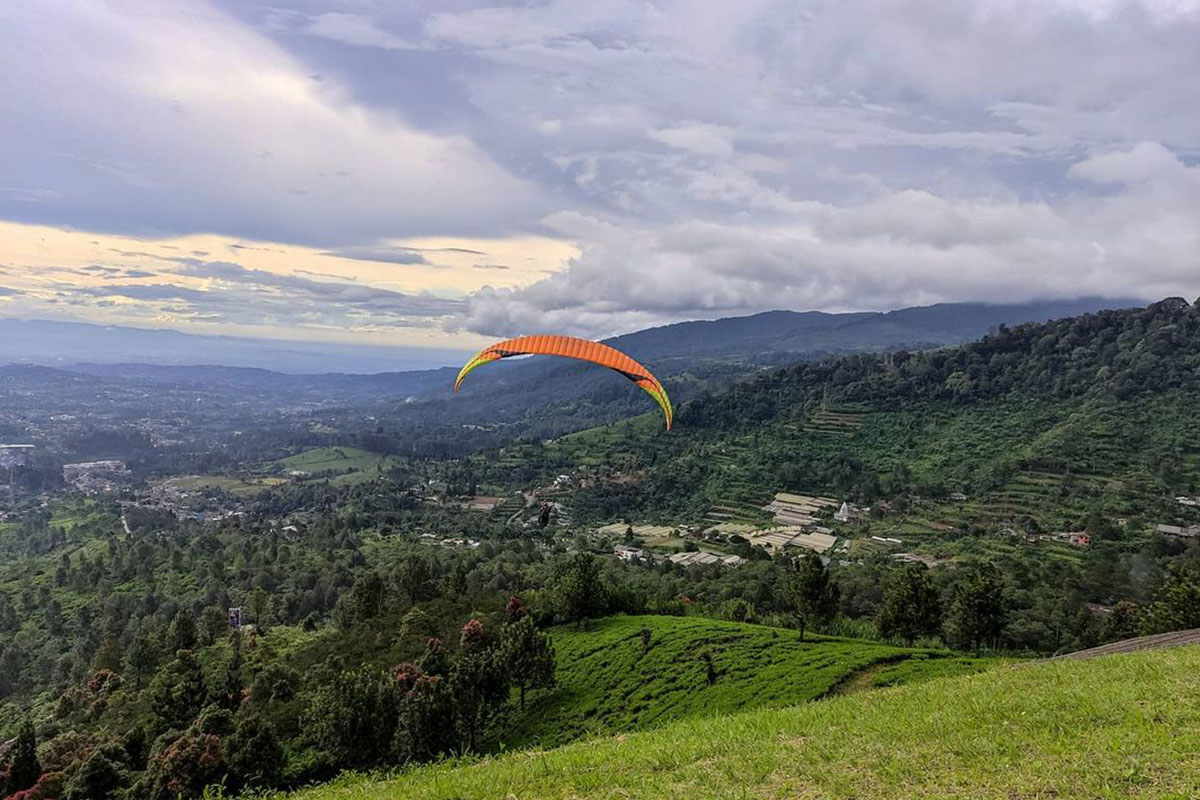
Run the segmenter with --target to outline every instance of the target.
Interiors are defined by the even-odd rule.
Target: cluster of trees
[[[68,689],[40,725],[44,740],[40,746],[33,720],[25,718],[5,759],[0,762],[0,795],[18,800],[106,800],[116,797],[155,800],[200,796],[207,785],[220,784],[233,792],[325,775],[342,768],[393,765],[474,751],[508,704],[523,709],[527,691],[554,686],[555,659],[551,639],[538,628],[523,602],[514,596],[507,605],[498,636],[475,617],[461,629],[458,648],[448,648],[431,636],[419,658],[387,670],[367,664],[348,669],[327,661],[308,682],[281,659],[244,658],[243,649],[263,646],[254,636],[246,643],[239,631],[232,632],[227,648],[179,649],[140,693],[128,685],[119,673],[98,670],[83,686]],[[289,776],[285,747],[311,760]],[[137,722],[118,735],[109,726],[114,720],[127,720],[132,712]],[[221,669],[206,668],[204,662],[223,650],[227,652]],[[149,715],[135,715],[148,705]]]
[[[365,667],[340,672],[316,691],[305,722],[312,742],[341,766],[364,767],[426,760],[478,750],[482,736],[517,690],[517,701],[523,709],[527,690],[554,686],[555,655],[549,637],[538,629],[521,600],[514,597],[505,609],[509,618],[497,637],[492,637],[479,619],[472,619],[462,628],[457,653],[451,655],[439,638],[430,638],[421,657],[386,671]]]

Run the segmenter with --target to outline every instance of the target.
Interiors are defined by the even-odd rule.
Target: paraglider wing
[[[454,384],[454,391],[457,392],[464,378],[471,372],[484,364],[504,358],[521,355],[534,354],[557,355],[591,362],[611,369],[620,373],[651,395],[664,413],[668,431],[673,425],[673,409],[665,389],[659,380],[642,365],[630,357],[610,346],[597,342],[572,337],[556,335],[535,335],[514,338],[494,344],[481,351],[463,366]]]

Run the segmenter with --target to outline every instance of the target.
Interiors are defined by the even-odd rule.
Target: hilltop
[[[1079,662],[1052,662],[811,703],[784,710],[761,711],[683,722],[653,731],[572,745],[556,750],[511,754],[474,764],[428,766],[389,780],[347,776],[329,785],[291,795],[295,800],[460,798],[691,798],[899,798],[926,797],[1010,800],[1019,797],[1119,798],[1193,798],[1200,789],[1200,687],[1193,678],[1200,667],[1200,647],[1188,647]]]

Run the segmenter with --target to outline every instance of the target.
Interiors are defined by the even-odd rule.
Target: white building
[[[673,563],[684,566],[689,566],[707,564],[720,564],[725,566],[736,567],[745,561],[740,557],[735,555],[720,555],[704,551],[674,553],[666,558]]]
[[[863,509],[857,507],[847,502],[843,502],[840,508],[834,515],[835,520],[842,523],[848,523],[860,518],[863,514]]]
[[[619,544],[614,547],[614,554],[620,559],[624,561],[633,562],[648,560],[651,556],[646,550],[622,544]]]

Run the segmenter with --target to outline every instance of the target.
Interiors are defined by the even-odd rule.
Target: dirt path
[[[1200,644],[1200,628],[1141,637],[1116,642],[1085,650],[1054,657],[1048,660],[1072,659],[1076,660],[1094,658],[1113,654],[1151,650],[1187,645]]]
[[[833,686],[821,699],[872,690],[876,688],[873,681],[877,673],[893,662],[877,662],[854,672]]]

